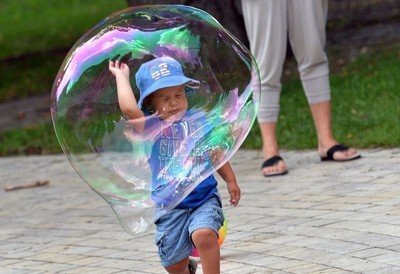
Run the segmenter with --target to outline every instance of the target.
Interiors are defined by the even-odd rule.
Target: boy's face
[[[159,117],[164,120],[173,121],[181,119],[185,113],[188,107],[188,103],[185,91],[185,85],[176,86],[163,88],[162,88],[153,93],[151,99],[152,103],[152,107]]]

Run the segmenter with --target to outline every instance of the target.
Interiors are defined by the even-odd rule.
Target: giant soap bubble
[[[187,6],[165,5],[135,7],[116,12],[91,29],[78,40],[67,55],[56,77],[52,91],[51,112],[56,135],[63,150],[75,170],[93,191],[102,197],[112,208],[124,229],[132,235],[145,232],[155,219],[175,207],[203,180],[228,161],[241,145],[251,128],[256,116],[258,95],[260,83],[256,62],[247,49],[209,14],[201,10]],[[137,100],[139,96],[135,81],[135,73],[141,64],[154,57],[170,56],[181,64],[185,75],[200,82],[197,86],[187,87],[187,96],[191,115],[179,123],[184,136],[175,141],[167,131],[172,125],[144,132],[136,132],[134,127],[135,121],[125,119],[118,105],[115,77],[109,71],[109,60],[121,60],[129,66],[131,83]],[[153,143],[159,142],[163,144],[162,167],[159,174],[153,174],[149,164]],[[155,188],[153,178],[171,178]],[[144,119],[158,119],[154,114]],[[198,123],[199,112],[203,122]],[[196,144],[191,140],[196,134]],[[156,195],[162,202],[155,202]]]

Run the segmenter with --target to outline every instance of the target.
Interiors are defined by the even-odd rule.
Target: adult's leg
[[[326,35],[325,31],[328,7],[328,0],[289,0],[288,7],[288,18],[289,40],[298,63],[298,67],[303,86],[307,97],[316,130],[318,141],[318,152],[320,156],[325,157],[329,149],[338,143],[334,137],[332,132],[331,121],[331,108],[328,59],[325,52],[325,47]],[[344,160],[358,153],[353,149],[336,152],[334,158],[337,160]]]
[[[260,73],[261,81],[260,106],[259,105],[258,120],[262,136],[264,160],[270,159],[271,157],[279,155],[279,148],[276,133],[276,124],[278,119],[279,109],[279,103],[281,88],[281,80],[283,65],[286,56],[287,34],[287,0],[243,0],[242,5],[244,20],[252,54],[253,54],[258,64]],[[262,169],[263,175],[286,172],[287,168],[282,160],[273,165]]]

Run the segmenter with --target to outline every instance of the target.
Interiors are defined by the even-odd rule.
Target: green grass
[[[1,77],[0,88],[0,101],[18,98],[50,91],[57,72],[66,54],[76,41],[87,31],[107,16],[116,11],[127,7],[126,1],[120,0],[101,0],[91,1],[77,0],[65,1],[31,0],[18,1],[10,0],[2,0],[0,4],[0,73]]]
[[[360,56],[357,61],[347,66],[341,75],[332,78],[332,84],[335,88],[334,92],[333,103],[335,107],[335,131],[351,143],[360,147],[383,147],[400,146],[400,79],[400,75],[398,72],[400,68],[400,46],[396,46],[391,49],[385,50],[377,50]],[[348,115],[346,119],[343,118],[344,115]]]
[[[342,143],[360,148],[385,147],[400,147],[400,73],[400,44],[389,47],[372,49],[367,53],[361,54],[347,64],[339,71],[331,75],[332,103],[332,126],[335,137]],[[284,83],[281,98],[281,110],[277,127],[279,144],[282,148],[291,149],[308,149],[317,147],[316,134],[308,105],[299,80],[294,78]],[[248,148],[260,148],[262,144],[259,128],[255,125],[249,135],[243,147]]]
[[[98,0],[94,1],[74,0],[65,1],[31,0],[18,1],[10,0],[1,0],[0,9],[4,15],[0,17],[1,35],[0,60],[12,57],[18,57],[30,53],[35,53],[47,50],[62,49],[69,49],[79,37],[105,17],[118,10],[127,7],[126,1],[120,0]]]
[[[52,123],[44,123],[31,128],[9,130],[4,132],[0,132],[0,155],[11,155],[34,154],[46,154],[61,153],[62,151],[59,145],[53,129]]]

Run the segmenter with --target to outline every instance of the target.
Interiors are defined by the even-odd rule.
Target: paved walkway
[[[225,211],[228,221],[228,234],[221,251],[222,257],[221,267],[222,273],[236,274],[263,273],[400,273],[400,149],[362,150],[363,159],[346,163],[320,163],[315,151],[284,151],[282,155],[291,169],[287,176],[265,179],[260,174],[261,153],[257,151],[239,151],[232,161],[243,192],[241,203],[237,208],[226,207]],[[133,238],[122,229],[109,206],[98,196],[91,191],[75,173],[63,155],[51,156],[41,156],[0,158],[0,273],[165,273],[158,260],[153,242],[153,233]],[[4,186],[29,183],[38,180],[50,180],[48,186],[4,192]],[[228,200],[225,187],[220,184],[225,204]]]

